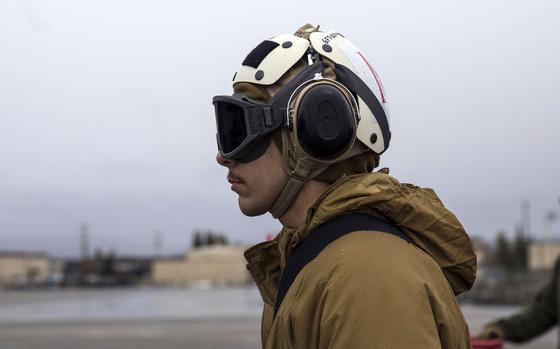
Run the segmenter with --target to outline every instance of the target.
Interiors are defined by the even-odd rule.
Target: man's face
[[[231,190],[235,192],[239,195],[238,202],[241,212],[248,216],[256,216],[264,214],[270,210],[276,199],[285,186],[288,180],[288,175],[283,167],[282,156],[274,142],[271,142],[264,154],[255,160],[247,163],[243,163],[235,160],[230,160],[224,159],[219,152],[216,157],[217,162],[229,170],[227,178],[229,183],[231,183]]]

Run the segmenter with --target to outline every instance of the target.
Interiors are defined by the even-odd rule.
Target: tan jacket
[[[296,229],[285,227],[275,240],[258,244],[245,252],[249,271],[255,280],[265,303],[262,321],[262,348],[325,349],[353,348],[452,349],[470,348],[469,331],[454,295],[469,289],[474,281],[476,269],[476,258],[469,238],[455,216],[445,208],[432,190],[401,183],[386,174],[373,173],[345,177],[329,187],[309,210],[305,224]],[[354,232],[344,236],[329,245],[311,262],[301,270],[285,297],[277,315],[273,321],[273,309],[280,275],[293,248],[315,227],[331,218],[351,211],[364,212],[387,219],[399,227],[414,240],[415,246],[398,237],[386,233],[367,231]]]

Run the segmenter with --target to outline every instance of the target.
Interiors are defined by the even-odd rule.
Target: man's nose
[[[225,167],[230,168],[234,166],[235,166],[236,162],[235,160],[227,159],[224,158],[220,152],[218,152],[216,156],[216,159],[217,163]]]

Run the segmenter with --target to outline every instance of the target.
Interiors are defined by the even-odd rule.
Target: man
[[[274,240],[261,243],[246,251],[248,268],[260,291],[265,304],[262,319],[262,348],[457,348],[470,348],[468,329],[454,295],[469,289],[475,279],[476,261],[470,240],[453,214],[446,209],[432,190],[401,183],[388,175],[388,170],[371,173],[389,144],[390,138],[385,95],[379,78],[362,53],[339,33],[321,31],[306,24],[293,35],[285,34],[266,40],[251,51],[234,77],[233,96],[216,96],[213,100],[216,112],[218,148],[217,162],[229,170],[227,178],[238,197],[239,208],[246,216],[257,216],[269,212],[282,223],[283,229]],[[381,229],[359,229],[345,233],[319,249],[295,274],[291,272],[302,251],[309,255],[308,242],[338,233],[331,223],[346,218],[356,221],[364,217],[385,227]]]
[[[557,260],[550,280],[547,285],[541,289],[533,301],[528,305],[519,313],[506,318],[500,319],[486,325],[483,331],[478,337],[484,339],[489,339],[496,338],[510,342],[519,343],[528,341],[542,334],[554,326],[558,325],[558,314],[560,314],[559,290],[560,260]]]

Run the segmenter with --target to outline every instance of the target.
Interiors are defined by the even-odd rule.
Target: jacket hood
[[[409,184],[401,183],[384,172],[371,173],[344,177],[325,190],[308,212],[305,224],[297,229],[284,228],[278,237],[281,259],[281,265],[285,265],[285,261],[295,246],[317,226],[334,217],[350,212],[364,212],[384,219],[399,227],[413,240],[415,244],[433,258],[440,266],[455,294],[459,294],[470,289],[475,280],[477,263],[473,247],[469,237],[455,215],[446,208],[432,189],[422,188]]]

